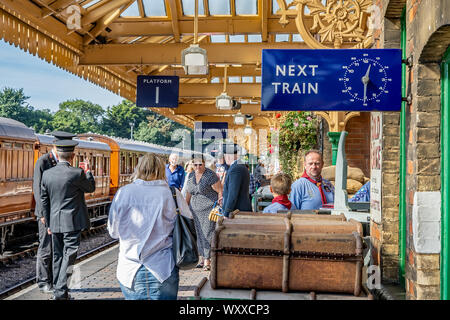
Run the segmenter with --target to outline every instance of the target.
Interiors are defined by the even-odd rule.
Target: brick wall
[[[352,118],[347,122],[346,129],[348,133],[346,140],[346,144],[345,149],[348,165],[352,167],[360,168],[364,173],[366,177],[370,177],[370,112],[361,112],[360,116]]]
[[[351,118],[347,123],[345,130],[348,132],[345,149],[348,165],[352,167],[357,167],[363,170],[366,177],[370,177],[370,112],[361,112],[360,116]],[[324,167],[332,165],[332,150],[331,143],[327,135],[329,131],[329,127],[326,121],[324,121],[323,152]]]
[[[440,146],[440,110],[441,106],[440,71],[440,63],[443,53],[450,43],[450,30],[446,25],[450,24],[450,2],[443,0],[409,0],[406,4],[407,42],[407,56],[413,56],[413,65],[408,74],[408,85],[412,98],[412,104],[408,106],[406,114],[406,122],[407,176],[406,180],[407,198],[407,211],[406,224],[407,228],[406,255],[406,291],[408,299],[440,299],[440,272],[439,267],[440,253],[440,207],[441,189]]]

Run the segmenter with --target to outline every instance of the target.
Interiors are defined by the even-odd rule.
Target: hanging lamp
[[[195,0],[194,28],[194,43],[189,46],[188,48],[183,50],[181,59],[182,65],[187,75],[207,75],[209,71],[209,67],[208,62],[206,50],[199,47],[198,42],[198,0]]]

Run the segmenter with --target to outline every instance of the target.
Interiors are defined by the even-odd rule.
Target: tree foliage
[[[17,90],[13,88],[4,87],[0,94],[0,116],[10,118],[22,122],[28,126],[32,125],[30,117],[33,111],[33,107],[26,102],[30,97],[26,96],[25,95],[22,88]]]
[[[311,112],[306,112],[294,111],[286,114],[282,121],[279,133],[279,150],[280,162],[283,168],[283,171],[291,175],[292,178],[297,179],[302,173],[302,168],[299,166],[302,153],[317,146],[318,132],[318,124],[316,116]]]
[[[85,101],[80,99],[75,100],[69,100],[59,104],[59,110],[54,115],[52,122],[52,126],[56,130],[68,131],[74,133],[78,133],[97,132],[101,131],[102,122],[102,118],[104,111],[100,105],[94,104],[89,101]]]
[[[60,130],[76,133],[84,133],[91,132],[130,139],[131,131],[131,123],[135,124],[133,139],[168,146],[176,146],[181,139],[176,130],[181,129],[187,130],[187,128],[151,110],[140,108],[130,101],[124,99],[121,103],[109,107],[105,110],[97,104],[79,99],[65,101],[59,104],[59,110],[53,113],[48,109],[35,109],[26,102],[30,98],[24,94],[23,89],[4,88],[0,93],[0,116],[15,119],[34,129],[38,133],[43,133],[47,131]]]
[[[147,121],[141,122],[135,135],[135,139],[138,140],[167,146],[171,147],[176,145],[182,140],[182,136],[178,134],[180,129],[188,130],[187,128],[167,118],[156,113],[151,111],[151,113],[147,117]],[[192,134],[192,131],[189,132]]]
[[[107,108],[103,121],[102,132],[108,135],[125,138],[130,138],[131,134],[131,123],[135,124],[134,125],[134,131],[141,124],[139,123],[146,121],[146,117],[148,113],[147,109],[142,109],[138,107],[130,101],[124,99],[121,103]],[[134,134],[134,138],[136,137]]]

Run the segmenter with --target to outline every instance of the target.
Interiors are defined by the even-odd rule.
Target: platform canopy
[[[299,26],[319,30],[323,25],[313,27],[313,11],[331,21],[323,14],[332,9],[334,13],[339,14],[338,10],[355,10],[351,5],[347,8],[331,7],[337,4],[323,0],[310,1],[314,7],[310,15],[298,14],[290,4],[296,4],[291,0],[198,0],[197,40],[200,47],[206,50],[209,64],[209,74],[201,76],[187,75],[182,67],[181,54],[194,40],[194,16],[195,0],[0,0],[0,38],[51,63],[136,103],[136,83],[138,75],[175,75],[180,77],[179,108],[151,108],[157,112],[193,129],[195,121],[224,121],[229,123],[229,128],[234,128],[233,115],[239,112],[250,116],[242,126],[249,124],[255,129],[276,126],[277,118],[274,112],[261,112],[260,104],[261,88],[261,50],[265,48],[310,48],[299,33]],[[225,66],[227,71],[226,90],[228,95],[241,102],[241,110],[224,111],[216,109],[215,98],[223,92]],[[368,0],[357,0],[361,7],[361,11],[372,1]],[[330,36],[322,33],[323,39]],[[297,17],[302,23],[296,22]],[[311,36],[309,43],[314,40]]]

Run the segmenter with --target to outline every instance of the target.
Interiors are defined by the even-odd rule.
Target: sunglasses
[[[202,163],[198,164],[193,164],[193,166],[202,166],[204,164]]]

